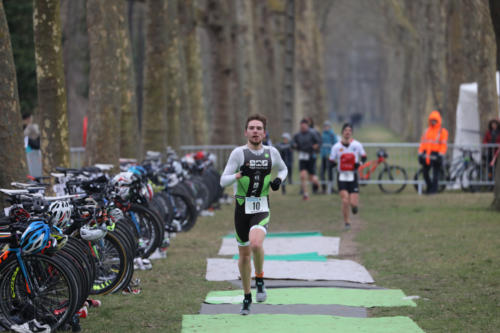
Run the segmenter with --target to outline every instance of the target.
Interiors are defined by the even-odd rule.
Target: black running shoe
[[[243,315],[249,315],[250,313],[250,307],[252,302],[251,298],[245,298],[243,301],[242,307],[240,311],[240,314]]]
[[[358,212],[358,207],[356,206],[352,206],[351,209],[353,214],[357,214]]]

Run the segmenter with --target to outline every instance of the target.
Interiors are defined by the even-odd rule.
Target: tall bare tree
[[[0,111],[0,159],[2,162],[2,167],[0,173],[0,187],[9,187],[11,181],[23,179],[27,173],[27,169],[26,156],[23,144],[23,136],[22,125],[15,68],[12,52],[9,31],[4,11],[3,1],[0,1],[0,60],[0,74]]]
[[[142,129],[143,147],[144,151],[149,150],[161,151],[166,147],[167,141],[167,121],[166,117],[167,107],[166,91],[167,77],[167,44],[166,40],[167,20],[167,1],[147,0],[147,16],[149,20],[147,24],[145,65],[144,74],[144,98],[142,120]]]
[[[119,78],[120,68],[120,59],[116,56],[122,52],[119,40],[119,22],[121,2],[93,0],[87,0],[87,19],[90,53],[90,67],[89,116],[88,135],[86,149],[86,159],[88,164],[99,163],[105,163],[118,164],[120,148],[120,105],[121,99]]]
[[[191,118],[191,122],[193,130],[193,143],[198,145],[206,143],[207,137],[207,121],[204,98],[203,97],[203,71],[201,62],[200,45],[200,39],[198,33],[198,22],[199,18],[196,14],[197,5],[195,0],[186,0],[180,2],[181,10],[181,22],[185,32],[183,33],[186,62],[186,66],[188,90],[188,97],[190,102]]]
[[[63,66],[61,38],[60,0],[34,0],[34,6],[33,17],[34,25],[35,53],[37,77],[38,101],[41,123],[41,143],[43,170],[45,175],[49,174],[55,166],[69,166],[69,151],[68,130],[65,85]]]
[[[121,115],[120,156],[130,158],[139,158],[141,145],[139,143],[139,136],[137,123],[138,117],[137,102],[135,88],[135,73],[133,65],[131,40],[130,36],[129,21],[127,16],[128,8],[125,1],[118,2],[119,8],[119,43],[121,44],[119,48],[120,52],[118,56],[120,61],[120,83],[121,101],[120,105],[121,109]]]

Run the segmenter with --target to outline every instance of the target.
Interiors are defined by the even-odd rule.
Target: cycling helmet
[[[62,227],[66,225],[70,221],[71,213],[71,208],[68,202],[64,201],[56,201],[51,203],[48,209],[48,211],[51,215],[53,219],[52,218],[53,225],[57,226],[58,227]]]
[[[115,222],[125,217],[121,209],[117,208],[114,208],[110,210],[112,211],[107,212],[113,222]]]
[[[45,223],[41,221],[36,221],[31,223],[28,227],[23,233],[20,240],[20,245],[23,254],[31,254],[39,252],[47,246],[49,240],[50,234],[50,227]]]
[[[105,237],[107,233],[107,230],[105,226],[98,226],[92,227],[85,225],[80,228],[80,236],[85,240],[90,241],[94,241],[99,240]]]
[[[114,186],[128,186],[132,184],[135,179],[135,176],[133,172],[121,172],[116,175],[113,178],[111,182]]]

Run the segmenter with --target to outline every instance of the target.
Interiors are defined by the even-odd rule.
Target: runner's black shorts
[[[315,175],[316,173],[316,158],[311,158],[307,160],[299,160],[299,169],[300,171],[305,170],[311,175]]]
[[[237,198],[235,208],[235,215],[234,219],[235,223],[236,238],[239,246],[249,246],[249,234],[251,229],[256,228],[261,228],[266,234],[270,218],[270,212],[266,212],[251,214],[245,214],[245,203],[239,204]]]
[[[354,181],[340,181],[337,176],[338,191],[346,190],[349,193],[359,193],[358,176],[356,173]]]

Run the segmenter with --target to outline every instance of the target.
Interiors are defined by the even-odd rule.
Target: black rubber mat
[[[307,314],[328,315],[363,318],[367,317],[367,312],[366,308],[335,305],[303,305],[299,304],[289,305],[273,305],[254,303],[251,306],[251,313],[256,314],[292,314],[303,315]],[[241,304],[209,304],[203,303],[200,310],[199,314],[239,314],[241,308]]]
[[[386,289],[372,284],[367,284],[351,282],[343,281],[314,281],[292,280],[284,280],[266,279],[265,282],[266,287],[271,288],[306,287],[332,287],[343,288],[366,289]],[[231,280],[230,283],[237,287],[242,288],[241,280]]]

